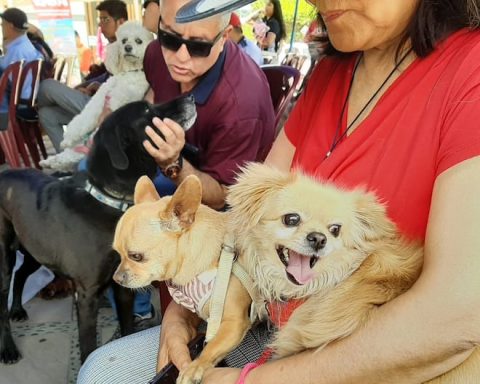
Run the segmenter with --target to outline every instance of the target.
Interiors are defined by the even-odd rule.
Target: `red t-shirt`
[[[411,238],[424,239],[434,183],[437,176],[450,167],[466,159],[480,155],[480,32],[470,32],[463,30],[456,33],[440,44],[435,51],[426,58],[415,60],[384,94],[368,117],[347,137],[338,144],[329,158],[325,159],[325,155],[330,149],[348,90],[356,56],[326,58],[319,63],[312,76],[305,91],[286,124],[285,133],[296,149],[292,167],[297,167],[309,174],[347,188],[364,187],[373,192],[387,204],[388,213],[402,232]],[[346,128],[346,112],[341,125],[342,133]]]

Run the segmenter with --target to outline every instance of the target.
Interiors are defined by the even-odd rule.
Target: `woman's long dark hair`
[[[286,36],[286,29],[281,6],[280,1],[281,0],[268,0],[273,4],[274,10],[272,18],[276,19],[280,25],[281,32],[280,34],[280,38],[285,40]]]
[[[433,51],[438,43],[453,33],[463,28],[468,28],[475,29],[480,27],[480,0],[420,0],[414,15],[408,26],[397,52],[397,57],[406,43],[410,41],[414,52],[419,57],[425,57]],[[325,53],[329,54],[335,54],[336,50],[330,45]],[[324,27],[323,19],[321,22]]]

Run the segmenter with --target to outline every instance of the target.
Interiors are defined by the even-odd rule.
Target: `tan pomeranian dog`
[[[300,174],[284,173],[264,165],[250,164],[240,174],[235,185],[230,187],[227,201],[231,208],[232,222],[238,247],[242,250],[239,260],[255,282],[261,296],[268,304],[269,314],[279,328],[270,346],[275,358],[285,357],[307,349],[324,347],[331,342],[346,337],[365,324],[372,310],[408,290],[417,279],[422,269],[423,249],[420,245],[408,242],[401,237],[393,223],[387,218],[385,208],[375,197],[360,190],[346,191],[316,181]],[[464,364],[431,382],[440,383],[474,383],[480,381],[478,348]]]
[[[114,275],[114,280],[125,287],[138,288],[147,286],[154,281],[167,281],[175,300],[195,312],[206,321],[210,315],[210,298],[201,296],[213,288],[215,275],[226,231],[226,215],[201,204],[202,194],[201,184],[198,178],[192,175],[187,177],[179,186],[173,196],[160,197],[150,179],[145,176],[139,179],[136,185],[134,195],[134,206],[128,209],[118,222],[115,233],[113,247],[121,255],[121,262]],[[180,372],[177,383],[188,384],[200,382],[205,370],[214,366],[242,341],[251,324],[249,317],[250,297],[240,281],[232,274],[229,282],[220,326],[215,336],[210,340],[201,353],[188,367]],[[192,302],[184,293],[188,291],[197,300]]]

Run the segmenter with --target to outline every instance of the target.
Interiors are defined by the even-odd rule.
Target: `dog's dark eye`
[[[340,224],[334,224],[329,227],[330,234],[331,233],[334,237],[338,237],[340,232],[341,226]]]
[[[287,227],[298,226],[301,220],[300,216],[297,214],[287,214],[282,217],[282,221]]]
[[[121,42],[123,43],[121,44],[125,44],[128,40],[129,39],[125,38],[124,39],[123,38]]]
[[[130,252],[129,251],[128,256],[132,261],[139,262],[143,261],[144,255],[141,253],[134,252]]]
[[[140,39],[138,38],[137,38],[136,37],[135,42],[140,45],[144,42]]]

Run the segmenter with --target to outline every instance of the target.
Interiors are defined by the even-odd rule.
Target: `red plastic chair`
[[[0,101],[8,96],[8,125],[6,130],[0,131],[0,145],[7,161],[12,168],[17,168],[22,167],[19,152],[26,167],[31,165],[29,157],[24,144],[24,138],[15,118],[16,112],[16,101],[18,100],[20,92],[20,77],[23,64],[23,60],[11,64],[7,67],[0,78]]]
[[[40,151],[44,159],[48,158],[40,127],[38,117],[36,106],[37,96],[41,78],[41,73],[43,61],[41,58],[30,62],[23,66],[20,78],[20,89],[23,89],[24,83],[30,73],[31,79],[31,84],[30,97],[27,99],[17,98],[16,109],[16,120],[21,130],[27,146],[35,166],[40,169],[39,160],[40,162]]]
[[[275,114],[275,124],[277,131],[280,129],[279,124],[283,114],[293,97],[299,81],[300,79],[300,71],[292,67],[284,65],[265,65],[261,67],[267,78],[270,88],[270,92]]]

